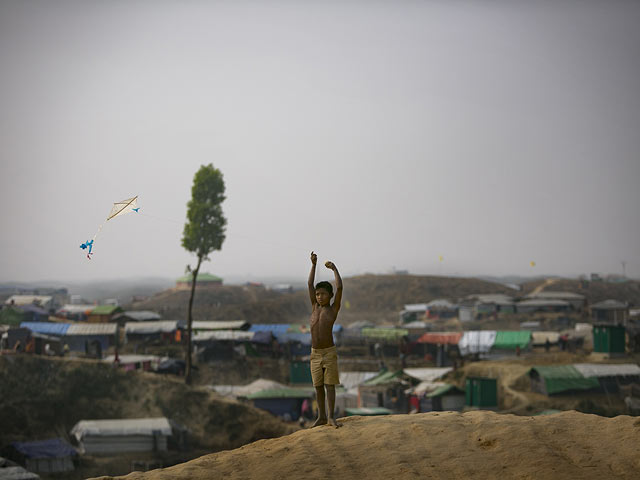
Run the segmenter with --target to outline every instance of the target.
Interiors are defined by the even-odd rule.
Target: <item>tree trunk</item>
[[[202,261],[202,257],[199,256],[196,269],[192,273],[192,280],[191,291],[188,308],[187,337],[187,350],[186,361],[185,384],[190,385],[192,381],[192,309],[195,292],[197,277]]]

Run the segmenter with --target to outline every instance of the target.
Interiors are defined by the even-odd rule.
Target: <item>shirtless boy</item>
[[[336,284],[336,292],[333,304],[329,304],[333,296],[333,288],[330,282],[323,281],[314,286],[317,255],[311,251],[311,259],[312,265],[308,282],[308,287],[312,309],[310,324],[312,344],[310,367],[318,405],[318,417],[312,427],[328,424],[335,427],[339,427],[334,417],[335,399],[335,387],[339,382],[336,348],[333,341],[332,330],[340,308],[343,288],[342,280],[335,265],[328,260],[324,265],[334,272]],[[325,397],[328,402],[328,412],[325,403]]]

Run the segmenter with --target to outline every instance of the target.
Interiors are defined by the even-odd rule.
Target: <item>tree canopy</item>
[[[187,217],[188,221],[184,227],[182,245],[186,250],[196,254],[199,259],[206,259],[212,251],[220,250],[225,239],[225,233],[226,219],[223,214],[221,205],[225,198],[225,186],[222,173],[211,164],[202,166],[195,175],[192,190],[192,198],[188,203]]]

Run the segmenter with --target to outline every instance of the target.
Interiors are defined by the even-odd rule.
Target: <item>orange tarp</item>
[[[459,341],[462,336],[462,332],[435,332],[433,333],[426,333],[421,336],[417,341],[420,343],[441,344],[453,344],[457,345]]]

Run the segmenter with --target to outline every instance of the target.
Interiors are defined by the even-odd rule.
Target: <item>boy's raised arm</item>
[[[314,283],[315,279],[315,273],[317,258],[317,256],[312,250],[311,255],[311,259],[312,265],[308,281],[308,288],[310,299],[312,306],[316,304]]]
[[[333,308],[336,314],[337,314],[341,306],[341,301],[343,290],[343,285],[342,280],[337,268],[333,262],[327,261],[325,264],[326,267],[334,271],[336,286],[336,291],[334,299]]]

